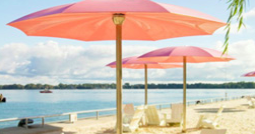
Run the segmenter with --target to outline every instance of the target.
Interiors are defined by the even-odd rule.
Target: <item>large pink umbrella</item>
[[[247,73],[241,76],[248,77],[255,77],[255,71],[253,71],[248,73]]]
[[[222,55],[222,52],[217,51],[212,49],[195,47],[193,46],[180,46],[178,47],[169,47],[156,50],[147,53],[139,57],[141,60],[148,61],[163,63],[176,63],[180,62],[183,63],[183,131],[186,131],[186,63],[193,63],[212,62],[224,62],[228,61],[233,60],[233,58],[227,55]]]
[[[63,5],[50,8],[33,13],[16,20],[8,24],[21,30],[26,34],[30,36],[44,36],[66,38],[81,40],[86,41],[116,40],[116,59],[117,63],[116,74],[117,118],[117,132],[118,134],[122,133],[122,66],[121,62],[122,56],[122,39],[127,40],[157,40],[177,37],[201,35],[210,35],[217,29],[225,25],[225,23],[209,15],[189,9],[168,4],[159,3],[148,0],[84,0],[76,3]]]
[[[124,58],[122,61],[122,68],[137,69],[144,69],[145,79],[145,105],[149,104],[148,103],[148,68],[151,69],[160,69],[175,68],[179,68],[183,66],[179,64],[160,64],[156,62],[151,62],[138,60],[136,56],[132,57]],[[112,68],[116,68],[116,62],[113,62],[106,65]]]

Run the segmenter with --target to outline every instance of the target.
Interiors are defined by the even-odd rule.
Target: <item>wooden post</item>
[[[186,56],[184,56],[183,59],[183,123],[182,132],[184,132],[185,134],[186,130],[186,59],[187,61]]]
[[[148,67],[146,63],[145,66],[145,105],[149,104],[148,103],[148,77],[147,73],[148,71]]]
[[[116,101],[117,110],[116,112],[117,114],[116,119],[117,117],[116,130],[117,134],[122,134],[123,130],[122,127],[122,25],[125,19],[125,15],[123,14],[114,14],[113,17],[113,21],[116,26],[116,66]]]

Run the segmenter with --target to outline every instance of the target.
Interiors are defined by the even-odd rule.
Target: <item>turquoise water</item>
[[[43,94],[39,93],[39,90],[0,90],[0,91],[7,99],[7,103],[0,103],[0,119],[12,118],[17,117],[23,117],[45,115],[58,114],[62,113],[79,111],[101,109],[114,108],[116,103],[116,99],[115,90],[53,90],[53,93],[49,94]],[[240,96],[249,94],[253,94],[255,90],[249,89],[209,89],[188,89],[187,94],[187,100],[195,100],[202,99],[217,98],[224,97],[227,91],[229,97],[232,96]],[[180,102],[182,101],[182,90],[178,89],[173,89],[169,90],[149,90],[148,96],[148,100],[149,104],[169,103]],[[123,103],[132,103],[135,105],[140,105],[144,103],[144,90],[123,90]],[[13,120],[12,122],[8,122],[0,123],[0,128],[12,126],[16,126],[18,122]],[[49,122],[59,120],[67,120],[68,116],[64,117],[46,118],[46,122]],[[78,116],[81,117],[94,116],[94,114],[86,114]],[[35,122],[38,123],[41,121],[36,119]],[[113,115],[114,111],[109,113]],[[101,113],[104,114],[110,114],[108,113]]]

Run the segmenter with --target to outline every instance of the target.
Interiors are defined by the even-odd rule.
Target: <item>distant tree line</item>
[[[63,84],[61,83],[57,85],[41,84],[29,84],[23,85],[19,84],[1,85],[0,84],[0,89],[46,89],[44,88],[51,89],[115,89],[116,87],[116,85],[114,83],[110,84],[91,83],[79,84]],[[253,82],[230,82],[228,83],[216,84],[202,83],[188,84],[187,87],[191,89],[199,89],[210,88],[214,89],[227,88],[255,88],[255,83]],[[176,84],[172,83],[166,84],[156,84],[150,83],[152,84],[148,84],[148,88],[151,89],[182,89],[184,85],[180,84]],[[133,84],[125,83],[123,86],[124,89],[144,89],[144,84]]]

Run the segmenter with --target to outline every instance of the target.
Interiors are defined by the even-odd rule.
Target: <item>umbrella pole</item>
[[[116,26],[116,65],[117,63],[116,72],[116,98],[117,104],[116,102],[117,109],[116,114],[117,112],[116,121],[117,121],[116,126],[116,130],[117,134],[122,134],[123,130],[122,125],[122,23],[124,22],[125,18],[124,14],[114,14],[113,17],[113,21]]]
[[[148,75],[147,74],[148,70],[148,66],[149,65],[145,64],[145,105],[149,104],[148,103]]]
[[[186,56],[184,56],[183,59],[183,123],[182,132],[186,132]]]

